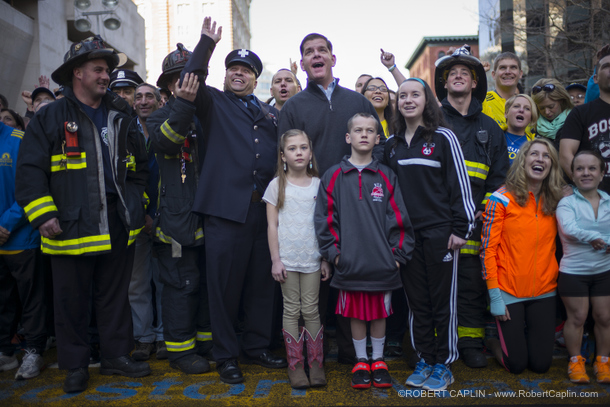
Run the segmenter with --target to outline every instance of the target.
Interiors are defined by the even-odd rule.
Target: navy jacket
[[[215,43],[210,37],[203,35],[183,71],[183,75],[190,72],[198,74],[201,82],[196,101],[196,114],[202,125],[206,146],[206,151],[202,166],[200,179],[193,207],[194,212],[218,217],[242,223],[245,223],[254,188],[262,195],[274,176],[277,157],[277,109],[257,99],[260,110],[255,118],[239,98],[231,92],[224,92],[204,84],[205,74]]]

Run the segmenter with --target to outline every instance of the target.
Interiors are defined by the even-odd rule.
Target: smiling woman
[[[583,328],[591,305],[595,323],[596,357],[594,368],[598,383],[610,383],[610,364],[608,357],[610,350],[610,253],[608,246],[610,242],[610,195],[598,189],[604,175],[605,163],[598,151],[582,150],[575,155],[571,167],[573,180],[577,188],[573,194],[561,200],[557,209],[559,232],[564,249],[558,281],[558,291],[566,308],[567,318],[564,327],[564,338],[570,358],[568,373],[570,380],[577,383],[590,383],[585,368],[585,360],[581,355]]]
[[[561,197],[562,176],[556,151],[549,140],[539,138],[528,142],[522,146],[507,176],[506,185],[498,190],[489,198],[484,215],[481,258],[490,298],[490,311],[496,318],[500,340],[490,339],[487,345],[501,364],[512,373],[521,373],[526,367],[537,373],[545,373],[552,363],[554,336],[555,296],[558,267],[555,255],[555,238],[557,231],[555,219],[555,210]]]
[[[441,391],[455,381],[449,365],[457,359],[456,297],[457,261],[460,250],[473,230],[475,207],[472,200],[470,183],[458,139],[452,131],[443,127],[444,119],[435,97],[427,83],[420,78],[409,78],[401,84],[397,93],[397,114],[395,120],[395,134],[386,141],[384,160],[397,175],[402,194],[415,231],[415,246],[413,258],[401,271],[405,291],[410,308],[411,335],[415,350],[422,357],[413,373],[405,383],[411,386]]]
[[[368,79],[363,85],[360,92],[371,102],[378,115],[383,128],[384,134],[386,138],[393,134],[393,127],[392,123],[394,114],[394,110],[390,104],[390,100],[388,87],[385,81],[380,77]]]

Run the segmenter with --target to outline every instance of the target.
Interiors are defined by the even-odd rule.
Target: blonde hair
[[[542,183],[540,194],[542,201],[542,210],[545,215],[554,215],[558,202],[562,198],[563,176],[559,161],[558,153],[551,141],[544,138],[536,138],[525,143],[520,149],[508,172],[506,180],[506,189],[513,195],[520,206],[525,206],[529,198],[528,182],[525,167],[525,159],[533,145],[537,143],[545,145],[548,149],[551,160],[551,167],[549,173]]]
[[[531,117],[530,126],[531,128],[535,128],[536,123],[538,119],[538,110],[536,104],[530,96],[526,94],[518,94],[514,95],[507,100],[505,104],[505,117],[509,110],[512,106],[517,98],[520,97],[525,98],[530,104]],[[508,119],[507,122],[508,124]]]
[[[568,109],[572,109],[574,106],[569,94],[565,89],[563,85],[557,80],[552,78],[542,78],[535,83],[532,87],[538,86],[543,87],[544,85],[551,84],[555,87],[551,92],[547,92],[543,90],[532,96],[532,100],[533,99],[537,106],[541,103],[547,98],[560,103],[562,112]]]
[[[287,139],[294,136],[303,135],[307,139],[311,153],[311,167],[309,164],[306,170],[308,175],[311,177],[318,177],[318,169],[313,150],[312,142],[308,135],[304,131],[297,129],[292,129],[285,132],[280,138],[278,145],[278,158],[277,163],[276,176],[278,179],[278,195],[276,207],[278,211],[283,207],[285,200],[285,192],[287,181],[286,171],[284,169],[284,163],[282,159]]]

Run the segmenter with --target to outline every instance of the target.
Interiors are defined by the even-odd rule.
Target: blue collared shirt
[[[249,94],[244,98],[240,98],[240,99],[246,108],[248,107],[248,101],[255,105],[256,107],[260,109],[262,107],[260,107],[254,94]]]
[[[329,101],[331,100],[331,97],[334,90],[336,86],[337,82],[336,78],[333,78],[333,81],[329,84],[327,89],[323,89],[325,88],[323,86],[318,84],[317,86],[319,87],[326,96]]]

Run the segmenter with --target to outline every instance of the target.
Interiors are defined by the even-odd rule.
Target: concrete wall
[[[130,0],[121,0],[118,7],[114,12],[121,21],[121,25],[119,29],[114,31],[106,29],[103,23],[104,18],[110,17],[108,15],[94,16],[89,16],[92,26],[90,32],[81,33],[74,29],[73,22],[78,12],[75,13],[74,0],[65,0],[66,17],[68,21],[68,35],[69,43],[64,52],[67,51],[70,43],[98,34],[104,39],[108,46],[112,47],[118,51],[126,54],[129,60],[125,67],[134,70],[143,78],[146,76],[145,22],[143,17],[139,14],[137,6]],[[100,0],[91,0],[91,5],[86,11],[106,11]]]

